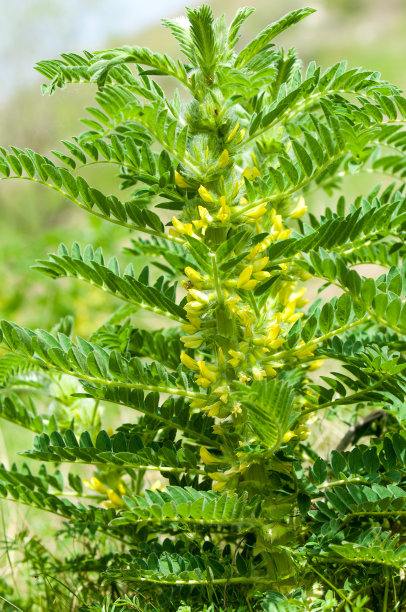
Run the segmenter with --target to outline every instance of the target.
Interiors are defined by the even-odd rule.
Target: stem
[[[60,580],[54,576],[47,574],[41,572],[41,575],[46,578],[54,580],[68,590],[73,596],[73,597],[78,599],[82,604],[86,604],[85,600],[76,593],[73,590]]]
[[[7,603],[7,604],[12,606],[14,608],[20,612],[23,612],[23,610],[15,605],[11,602],[0,595],[0,599]]]
[[[350,605],[351,605],[351,603],[349,599],[344,595],[340,589],[339,589],[332,583],[322,574],[316,570],[316,568],[309,563],[308,562],[308,567],[315,573],[319,576],[321,580],[327,584],[331,589],[338,594],[340,598]]]
[[[386,578],[385,583],[384,594],[383,607],[382,612],[387,612],[388,608],[388,604],[389,586],[389,580],[387,575]]]
[[[207,476],[207,472],[199,469],[191,468],[187,466],[179,467],[160,466],[150,465],[138,465],[130,463],[114,463],[114,466],[118,468],[125,468],[142,471],[152,471],[174,473],[186,473]],[[76,460],[73,456],[72,461],[58,457],[59,458],[54,461],[59,463],[80,464],[105,467],[109,462],[96,461],[98,459],[86,461]],[[100,501],[105,498],[93,495],[72,493],[67,491],[53,493],[56,495],[60,495],[64,496],[86,498]]]

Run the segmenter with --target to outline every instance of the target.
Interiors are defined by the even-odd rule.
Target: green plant
[[[80,543],[80,550],[50,551],[32,538],[23,558],[39,578],[30,598],[30,609],[54,609],[55,604],[81,610],[313,610],[401,610],[406,605],[404,523],[406,508],[405,362],[406,308],[403,297],[406,205],[403,195],[406,103],[399,90],[371,72],[339,63],[322,72],[313,61],[305,70],[293,49],[286,52],[272,42],[277,35],[313,12],[310,8],[296,10],[269,26],[239,52],[235,51],[240,27],[254,9],[242,8],[229,27],[206,6],[187,10],[187,20],[164,21],[179,42],[186,64],[135,46],[41,62],[36,67],[50,81],[46,93],[74,82],[98,83],[97,107],[87,108],[86,131],[54,153],[59,164],[29,150],[1,149],[0,170],[5,178],[23,177],[49,187],[87,212],[136,233],[127,252],[152,262],[138,274],[130,264],[122,273],[115,257],[106,262],[100,249],[63,246],[35,268],[52,278],[79,277],[124,302],[89,339],[72,338],[72,319],[64,319],[49,333],[1,321],[1,341],[7,352],[0,360],[0,416],[36,433],[33,449],[19,454],[44,463],[34,474],[27,465],[0,469],[0,496],[48,511],[64,518],[58,541]],[[97,163],[116,164],[126,199],[104,194],[76,173],[80,168]],[[348,203],[342,194],[346,174],[390,175],[392,182]],[[336,450],[313,449],[326,418],[352,426]],[[319,297],[306,307],[305,286],[314,287],[314,279],[338,291],[330,301]],[[100,407],[122,406],[126,421],[112,430]],[[154,76],[170,76],[186,91],[169,99]],[[357,264],[377,264],[387,270],[376,278],[361,276]],[[93,465],[92,478],[84,480],[85,468],[64,474],[64,463]],[[140,327],[140,310],[146,310],[152,325]],[[48,403],[52,397],[52,410],[43,416],[37,411]],[[338,203],[315,212],[327,198]]]

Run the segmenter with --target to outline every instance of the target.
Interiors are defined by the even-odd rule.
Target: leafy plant
[[[0,417],[36,433],[32,449],[19,453],[27,459],[43,462],[38,471],[24,465],[0,469],[0,496],[50,512],[64,520],[57,539],[80,542],[80,551],[50,553],[37,539],[19,538],[26,546],[24,560],[40,579],[26,603],[5,589],[10,606],[28,605],[33,609],[118,610],[338,610],[401,610],[406,606],[404,520],[406,514],[405,349],[406,322],[404,249],[406,216],[404,192],[406,102],[398,88],[381,79],[380,74],[339,63],[323,71],[313,61],[304,69],[295,51],[276,47],[274,37],[314,12],[309,8],[295,10],[269,26],[238,52],[239,29],[254,9],[241,8],[229,27],[205,6],[186,10],[186,20],[163,21],[181,45],[185,63],[140,47],[126,47],[40,62],[36,68],[47,78],[46,93],[76,82],[97,83],[96,104],[82,121],[88,130],[53,153],[55,161],[29,150],[1,148],[0,169],[4,179],[21,177],[46,186],[89,213],[131,231],[134,262],[122,271],[115,256],[106,261],[100,248],[61,245],[57,253],[37,263],[35,269],[53,278],[72,277],[92,284],[123,302],[105,323],[87,339],[72,336],[72,320],[65,319],[49,333],[2,320],[0,338],[6,353],[0,360]],[[102,193],[79,174],[89,164],[115,164],[124,198]],[[336,450],[316,449],[309,430],[320,431],[325,416],[351,426]],[[390,175],[392,181],[348,202],[343,195],[346,174]],[[337,290],[330,302],[321,296],[309,304],[304,295],[314,281]],[[99,407],[121,406],[125,421],[111,430]],[[358,264],[376,264],[385,269],[377,278],[360,274]],[[162,88],[164,75],[181,86],[170,99]],[[142,327],[141,311],[148,312],[149,330]],[[138,257],[151,263],[140,271]],[[83,464],[68,472],[63,464]],[[335,203],[315,211],[328,198]]]

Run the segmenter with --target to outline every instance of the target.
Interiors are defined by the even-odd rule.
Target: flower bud
[[[227,149],[224,149],[219,158],[218,168],[223,168],[227,166],[229,161],[229,154]]]
[[[199,186],[198,192],[203,201],[210,203],[214,202],[214,200],[213,198],[206,188],[202,185]]]

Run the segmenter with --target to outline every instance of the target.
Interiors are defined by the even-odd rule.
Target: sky
[[[104,46],[112,39],[119,39],[127,35],[133,35],[149,26],[156,24],[163,17],[171,17],[181,13],[185,4],[184,0],[0,0],[0,104],[9,99],[18,89],[30,84],[40,83],[42,77],[32,69],[36,61],[57,57],[60,52],[69,51],[95,50]]]

